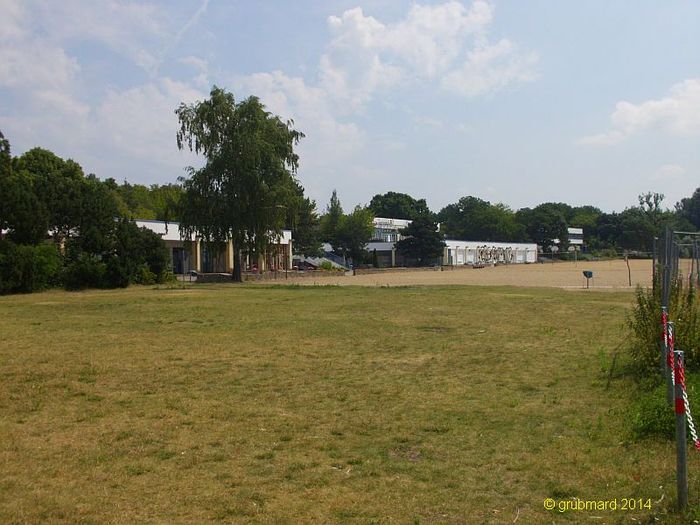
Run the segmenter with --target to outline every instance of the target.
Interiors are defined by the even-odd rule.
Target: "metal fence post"
[[[675,404],[676,426],[677,456],[677,487],[678,507],[682,510],[688,507],[687,459],[686,417],[682,381],[677,380],[675,386]],[[682,351],[675,351],[675,374],[677,379],[684,375],[684,355]]]

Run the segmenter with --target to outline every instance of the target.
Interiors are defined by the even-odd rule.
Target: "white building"
[[[584,239],[583,228],[568,227],[567,231],[569,246],[567,251],[581,251],[584,243]],[[553,240],[553,244],[557,245],[561,242],[558,238]]]
[[[537,262],[537,245],[533,243],[496,242],[451,240],[447,239],[442,258],[438,262],[445,265],[504,264],[533,263]],[[381,218],[374,218],[374,226],[375,230],[372,241],[366,247],[369,252],[376,252],[378,261],[381,266],[403,266],[408,262],[396,252],[395,245],[402,237],[399,231],[411,224],[412,220],[402,219]]]
[[[399,241],[402,237],[400,231],[412,223],[412,220],[375,217],[373,220],[374,232],[372,239],[374,241],[385,242],[389,242],[393,243]]]
[[[448,265],[500,264],[509,264],[532,263],[537,262],[537,245],[532,243],[492,242],[451,240],[447,239],[443,257],[443,264]]]
[[[219,250],[215,251],[207,248],[206,243],[198,238],[182,239],[180,230],[179,223],[150,220],[135,220],[137,226],[146,228],[158,234],[164,241],[170,253],[173,266],[173,274],[184,274],[191,270],[203,273],[229,273],[233,271],[234,257],[234,248],[231,239]],[[255,268],[260,271],[290,269],[292,265],[292,234],[290,230],[283,230],[281,235],[265,254],[255,258],[244,252],[242,259],[243,271]]]

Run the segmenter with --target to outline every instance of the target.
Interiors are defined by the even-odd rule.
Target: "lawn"
[[[683,521],[669,512],[675,505],[675,449],[671,442],[630,443],[627,424],[633,383],[617,374],[606,390],[612,350],[624,339],[623,320],[634,296],[627,292],[594,292],[505,287],[283,287],[248,285],[196,285],[180,289],[137,287],[121,291],[55,292],[0,298],[0,522],[167,523],[237,522],[280,523],[620,523],[659,517],[664,524]],[[629,498],[651,499],[652,511],[545,512],[544,498],[602,500]],[[691,504],[700,501],[700,454],[690,451]]]

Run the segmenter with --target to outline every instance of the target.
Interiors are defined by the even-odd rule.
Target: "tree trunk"
[[[232,280],[235,282],[242,282],[241,261],[241,255],[240,250],[234,247],[234,260],[232,276]]]

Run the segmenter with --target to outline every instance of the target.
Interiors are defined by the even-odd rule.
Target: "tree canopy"
[[[191,104],[181,104],[176,111],[180,126],[177,136],[177,147],[203,154],[206,160],[205,166],[197,170],[189,168],[190,177],[183,180],[184,194],[181,207],[181,229],[186,236],[197,234],[210,243],[222,243],[228,239],[233,239],[235,252],[233,279],[241,281],[240,251],[243,244],[253,253],[260,253],[281,234],[297,191],[295,176],[298,166],[298,157],[293,148],[304,135],[293,128],[293,121],[284,121],[267,111],[257,97],[250,97],[240,102],[235,102],[234,95],[214,85],[209,99]]]
[[[515,216],[509,208],[502,204],[492,204],[487,201],[471,196],[461,198],[457,203],[448,205],[438,213],[438,219],[441,224],[441,228],[447,238],[462,240],[493,241],[510,241],[515,242],[524,240],[525,236],[524,227],[515,220]]]
[[[85,176],[81,166],[73,160],[64,160],[46,149],[34,148],[15,158],[11,158],[9,142],[0,134],[0,228],[7,231],[0,241],[0,293],[33,291],[48,286],[62,285],[69,288],[125,286],[134,282],[150,282],[168,279],[169,254],[161,238],[152,232],[139,228],[129,219],[119,219],[119,208],[110,183],[101,181],[94,175]]]
[[[415,199],[408,194],[395,192],[390,191],[384,194],[377,194],[372,198],[368,207],[373,213],[375,217],[379,217],[399,219],[407,219],[411,220],[417,218],[418,216],[431,213],[426,203],[425,199]]]
[[[404,238],[397,242],[396,247],[397,251],[410,258],[415,259],[419,266],[425,265],[442,255],[445,244],[442,234],[437,229],[437,223],[427,215],[423,214],[414,219],[410,225],[402,230],[401,233]]]

